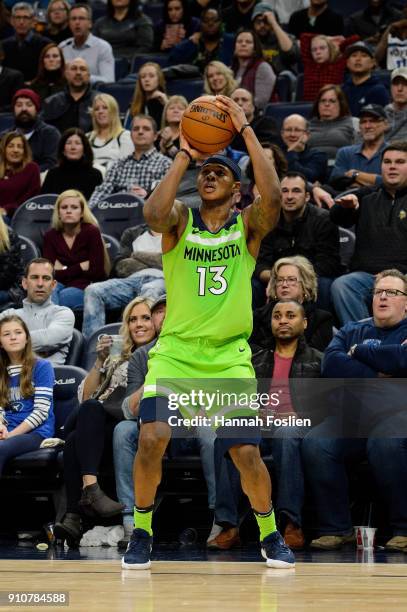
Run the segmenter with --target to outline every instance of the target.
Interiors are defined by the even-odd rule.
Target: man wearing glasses
[[[373,191],[366,188],[339,198],[330,210],[331,220],[338,225],[347,228],[355,226],[356,239],[355,250],[350,262],[350,273],[337,278],[332,284],[331,293],[336,313],[342,325],[350,321],[357,321],[369,316],[369,309],[375,274],[384,269],[396,267],[403,273],[407,273],[407,143],[403,141],[395,141],[383,149],[381,168],[383,185]]]
[[[11,13],[11,23],[16,33],[3,41],[4,57],[3,65],[23,73],[25,83],[29,82],[37,75],[39,57],[42,49],[52,40],[33,32],[34,20],[34,11],[32,6],[26,2],[18,2],[13,7]]]
[[[338,548],[354,540],[349,498],[346,465],[349,461],[368,459],[380,497],[387,507],[389,523],[393,536],[386,544],[387,549],[407,551],[407,489],[404,485],[407,479],[407,428],[405,379],[407,374],[407,277],[397,269],[389,269],[378,273],[374,281],[372,303],[373,317],[364,321],[348,323],[336,334],[325,352],[322,368],[323,378],[346,379],[342,389],[340,381],[335,391],[336,398],[343,397],[344,410],[339,421],[337,415],[329,416],[303,440],[302,449],[304,464],[316,512],[319,537],[311,542],[311,547],[328,550]]]
[[[299,114],[292,114],[285,118],[281,130],[281,138],[283,142],[283,148],[288,164],[288,170],[298,172],[304,175],[308,181],[313,182],[317,181],[324,182],[327,172],[327,157],[326,153],[319,151],[315,148],[309,148],[307,144],[310,136],[309,128],[307,120]]]

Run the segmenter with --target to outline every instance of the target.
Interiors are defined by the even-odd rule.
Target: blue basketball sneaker
[[[295,558],[293,553],[289,547],[285,543],[279,531],[275,531],[265,538],[261,543],[261,553],[268,567],[283,569],[290,569],[295,567]]]
[[[148,532],[142,529],[134,529],[129,543],[121,564],[123,569],[133,569],[138,570],[149,569],[151,566],[151,562],[150,558],[151,554],[153,539],[148,533]]]

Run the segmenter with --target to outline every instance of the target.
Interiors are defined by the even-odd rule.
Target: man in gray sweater
[[[34,351],[40,356],[47,359],[54,365],[64,364],[68,353],[73,331],[75,318],[73,312],[67,307],[55,305],[51,301],[51,294],[56,284],[52,262],[44,258],[34,258],[26,267],[22,281],[22,285],[28,295],[23,301],[23,307],[19,309],[9,309],[1,313],[0,318],[14,314],[22,318],[29,329]]]

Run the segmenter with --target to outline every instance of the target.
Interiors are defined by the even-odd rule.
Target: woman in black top
[[[30,89],[34,90],[39,95],[42,100],[65,89],[66,82],[65,75],[65,63],[63,53],[56,43],[53,42],[45,46],[42,50],[39,59],[38,72],[35,78],[30,85]]]
[[[135,53],[144,53],[152,51],[153,47],[154,37],[153,25],[149,17],[144,14],[138,3],[138,0],[107,0],[107,15],[96,20],[93,30],[94,34],[110,43],[112,46],[115,57],[127,57],[131,58]]]
[[[49,170],[42,186],[42,193],[52,193],[59,194],[68,189],[74,189],[82,192],[87,200],[90,198],[96,186],[102,183],[103,177],[100,171],[92,166],[93,160],[93,154],[92,149],[86,136],[83,131],[78,128],[70,128],[63,133],[58,148],[58,166]]]
[[[199,31],[200,25],[200,19],[190,16],[188,0],[165,0],[163,7],[163,14],[162,18],[155,28],[155,47],[157,51],[165,52],[186,38],[189,38],[194,32]]]

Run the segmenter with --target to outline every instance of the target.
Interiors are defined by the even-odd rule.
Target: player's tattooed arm
[[[176,200],[176,194],[180,183],[188,167],[190,161],[188,155],[182,152],[176,155],[176,158],[164,177],[153,191],[145,203],[143,211],[146,222],[152,230],[162,233],[176,232],[179,225],[184,222],[185,216],[184,211],[185,207],[182,203]]]

